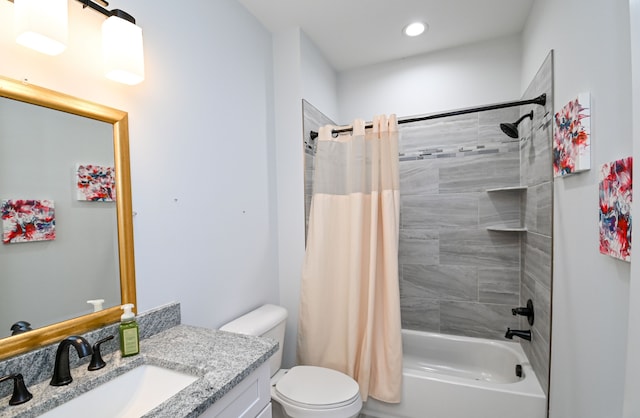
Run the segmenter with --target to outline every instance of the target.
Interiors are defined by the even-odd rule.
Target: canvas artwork
[[[108,166],[103,166],[88,164],[79,164],[77,167],[77,199],[84,201],[116,201],[115,168]]]
[[[625,261],[630,261],[631,251],[631,228],[632,176],[632,156],[612,162],[604,164],[600,170],[599,199],[600,209],[599,218],[600,252]]]
[[[0,211],[2,222],[3,244],[51,240],[55,240],[55,227],[54,202],[50,200],[2,200],[0,203]]]
[[[554,177],[560,177],[591,169],[591,165],[590,144],[591,140],[590,125],[590,93],[582,93],[576,98],[565,105],[560,111],[555,114],[555,125],[553,147],[553,157]]]

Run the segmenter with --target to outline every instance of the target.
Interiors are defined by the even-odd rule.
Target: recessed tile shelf
[[[487,226],[486,230],[492,231],[505,232],[526,232],[528,228],[524,227],[515,227],[499,225],[492,226]],[[498,192],[523,191],[524,191],[528,188],[525,186],[510,186],[506,187],[502,187],[489,189],[486,190],[487,193]]]

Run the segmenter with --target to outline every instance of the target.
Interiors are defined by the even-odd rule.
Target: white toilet
[[[287,370],[280,370],[282,359],[282,349],[284,340],[287,311],[282,307],[274,305],[265,305],[240,317],[222,326],[219,330],[258,336],[266,336],[276,339],[279,343],[279,350],[270,358],[271,377],[271,397],[281,408],[275,405],[273,409],[275,418],[279,410],[283,411],[284,417],[297,418],[353,418],[358,416],[362,406],[358,383],[350,377],[340,372],[328,368],[309,366],[297,366]]]

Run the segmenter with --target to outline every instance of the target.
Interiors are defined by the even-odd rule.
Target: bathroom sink
[[[93,418],[140,417],[165,401],[198,379],[198,377],[153,365],[142,365],[131,370],[75,398],[41,415],[47,418],[63,418],[79,416],[89,416]]]

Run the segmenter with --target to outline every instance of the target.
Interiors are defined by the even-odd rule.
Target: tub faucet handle
[[[530,298],[527,302],[526,307],[521,307],[513,308],[512,311],[512,315],[516,316],[517,315],[526,316],[528,321],[529,325],[533,325],[534,321],[534,310],[533,303],[531,299]]]

